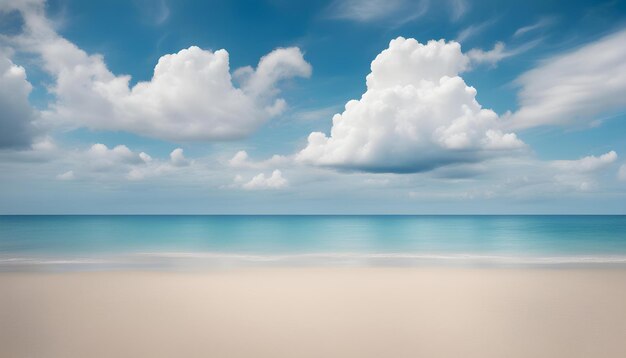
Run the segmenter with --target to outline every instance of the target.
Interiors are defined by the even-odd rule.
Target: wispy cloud
[[[614,114],[626,110],[626,97],[620,94],[626,93],[626,55],[626,28],[583,46],[552,57],[543,61],[535,68],[521,75],[515,82],[521,87],[519,94],[520,109],[511,116],[510,127],[515,128],[524,128],[547,125],[565,125],[596,124],[599,116]]]
[[[454,22],[458,20],[468,11],[470,7],[468,2],[465,0],[450,0],[450,4],[451,18]]]
[[[492,19],[478,24],[474,24],[467,27],[460,31],[455,40],[458,42],[462,42],[481,33],[487,28],[495,23],[497,19]]]
[[[429,1],[425,0],[419,1],[397,0],[336,0],[325,10],[329,18],[350,20],[360,22],[368,22],[372,21],[393,19],[394,23],[403,23],[419,17],[427,12],[429,5]]]
[[[326,18],[335,19],[348,20],[358,22],[368,22],[383,21],[392,22],[394,26],[398,26],[425,15],[431,8],[431,0],[420,0],[416,1],[406,0],[334,0],[326,9],[325,14]],[[446,0],[439,5],[443,7],[450,13],[450,19],[454,22],[462,18],[470,9],[470,5],[467,0]]]
[[[513,35],[515,37],[519,37],[524,35],[527,33],[547,27],[551,25],[555,22],[555,19],[551,17],[545,17],[532,24],[517,29]]]
[[[508,50],[503,42],[497,42],[491,50],[473,49],[467,52],[467,55],[472,65],[485,64],[493,66],[503,59],[517,55],[527,51],[538,45],[543,39],[537,39],[515,47]]]
[[[156,25],[160,25],[166,22],[170,15],[170,10],[165,0],[134,0],[134,3],[143,18]]]

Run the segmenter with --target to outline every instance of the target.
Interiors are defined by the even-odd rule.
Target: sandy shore
[[[402,357],[626,357],[626,269],[561,269],[557,270],[360,268],[356,269],[260,269],[198,273],[129,272],[48,274],[42,273],[0,273],[0,357]]]

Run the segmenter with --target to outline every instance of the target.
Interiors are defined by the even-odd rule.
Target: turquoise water
[[[528,263],[626,262],[626,216],[0,216],[0,266],[15,267],[43,265],[125,265],[134,264],[157,265],[164,263],[178,265],[187,262],[210,264],[231,264],[245,262],[329,263],[391,264],[396,263],[407,264],[425,262],[460,261]]]

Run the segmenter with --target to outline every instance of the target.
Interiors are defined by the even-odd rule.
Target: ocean
[[[151,216],[80,215],[76,216],[0,216],[0,271],[39,270],[160,269],[191,269],[207,267],[231,267],[257,265],[348,265],[626,265],[626,216],[244,216]]]

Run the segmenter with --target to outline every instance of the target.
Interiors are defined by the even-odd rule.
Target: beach
[[[249,268],[179,272],[152,271],[62,272],[0,272],[0,357],[386,357],[626,357],[626,269],[602,267],[574,268],[527,268],[367,267]]]

